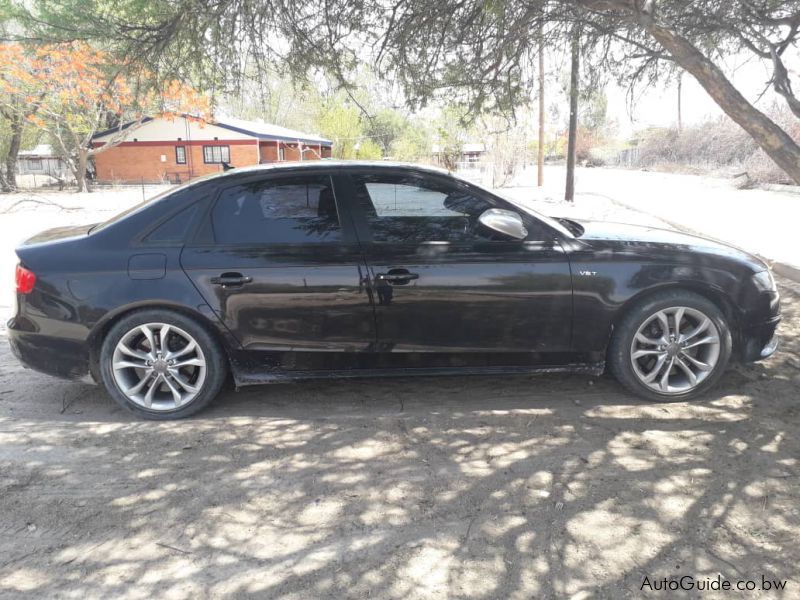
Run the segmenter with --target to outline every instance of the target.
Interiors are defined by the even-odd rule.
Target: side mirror
[[[485,211],[480,215],[478,220],[480,224],[493,231],[515,240],[523,240],[527,237],[528,232],[520,216],[515,212],[504,209],[497,209],[493,208]]]

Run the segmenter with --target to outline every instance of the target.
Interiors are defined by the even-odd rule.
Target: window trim
[[[230,146],[225,144],[211,144],[205,145],[202,146],[203,152],[203,158],[204,164],[215,164],[230,163]],[[220,157],[219,161],[214,160],[213,153],[213,148],[219,148]],[[223,148],[225,153],[227,153],[227,161],[223,155]],[[211,161],[207,152],[207,151],[210,152]]]
[[[237,247],[286,249],[299,248],[341,247],[360,243],[349,219],[349,207],[340,195],[343,191],[337,180],[336,174],[328,170],[305,170],[301,172],[273,173],[268,176],[261,175],[234,180],[224,186],[220,186],[209,202],[193,235],[187,239],[187,247],[213,247],[226,248]],[[213,216],[214,210],[224,194],[229,190],[236,187],[253,183],[267,183],[280,185],[281,180],[301,178],[324,177],[329,179],[334,196],[339,223],[340,239],[328,241],[310,242],[223,242],[216,239],[213,223]]]
[[[470,248],[478,244],[515,244],[548,243],[559,240],[562,236],[545,222],[538,219],[507,200],[462,180],[445,175],[411,170],[377,169],[358,169],[351,170],[346,173],[348,189],[353,198],[352,207],[348,203],[348,209],[357,221],[356,232],[361,243],[374,245],[385,248],[393,246],[408,248],[425,245],[447,245],[453,248]],[[512,210],[518,214],[530,229],[534,224],[543,234],[540,239],[531,239],[516,241],[499,240],[439,241],[432,240],[400,242],[374,240],[374,232],[361,208],[355,200],[357,177],[376,176],[412,178],[433,186],[439,185],[448,187],[454,190],[461,190],[492,203],[494,207]]]
[[[176,164],[184,165],[187,164],[186,145],[175,145],[175,156]],[[180,157],[179,151],[182,151],[183,157]]]

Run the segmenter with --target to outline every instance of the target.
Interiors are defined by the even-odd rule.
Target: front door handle
[[[248,276],[244,276],[240,273],[224,273],[217,277],[210,278],[210,283],[216,285],[220,285],[224,288],[231,287],[237,287],[252,282],[252,277]]]
[[[379,281],[383,281],[392,284],[405,284],[413,280],[419,279],[419,275],[415,273],[411,273],[406,269],[391,269],[386,273],[379,273],[375,276]]]

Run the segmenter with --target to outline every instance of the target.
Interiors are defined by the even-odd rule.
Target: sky
[[[661,127],[676,126],[678,117],[678,91],[676,82],[667,86],[661,85],[647,90],[638,96],[631,110],[626,89],[611,83],[606,89],[608,100],[608,117],[618,122],[619,137],[628,137],[636,131],[650,127]],[[749,101],[756,101],[765,89],[770,78],[770,74],[765,64],[751,59],[749,55],[741,55],[730,59],[723,69],[737,88]],[[683,77],[682,94],[682,113],[684,125],[690,125],[723,115],[722,111],[690,74],[685,73]],[[770,88],[757,103],[758,107],[765,110],[777,99],[775,94]],[[797,58],[792,56],[791,62],[787,61],[787,66],[797,74]]]

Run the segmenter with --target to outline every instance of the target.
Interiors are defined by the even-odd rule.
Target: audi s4
[[[607,369],[631,392],[649,401],[685,401],[708,391],[723,376],[730,360],[757,361],[775,352],[780,314],[779,296],[770,269],[755,256],[721,243],[673,231],[631,225],[550,218],[440,170],[387,163],[317,161],[236,169],[176,187],[103,223],[44,231],[17,247],[16,307],[8,326],[11,349],[24,365],[55,376],[101,382],[115,402],[144,418],[171,419],[191,415],[210,403],[229,379],[237,386],[306,379],[427,375],[510,374],[563,371],[599,374]]]

